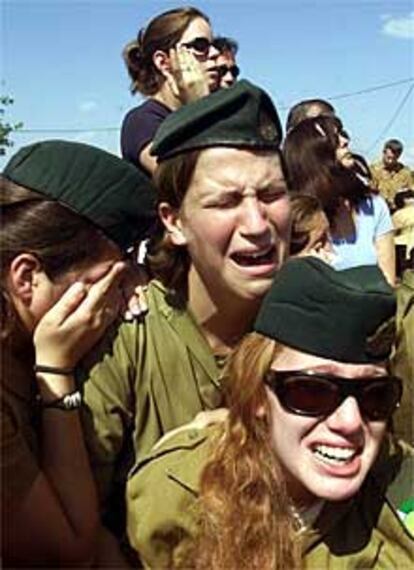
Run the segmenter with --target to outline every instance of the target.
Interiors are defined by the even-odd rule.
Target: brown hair
[[[151,273],[162,281],[169,289],[177,291],[185,297],[187,290],[187,278],[191,260],[186,247],[178,247],[172,243],[171,237],[160,220],[158,220],[154,235],[148,247],[148,263]],[[173,208],[179,211],[191,182],[200,153],[199,149],[181,154],[161,162],[155,172],[154,181],[158,195],[158,202],[167,202]]]
[[[389,139],[389,140],[385,142],[383,149],[384,151],[388,149],[391,150],[396,157],[399,158],[403,151],[403,144],[397,139]]]
[[[270,412],[263,379],[280,347],[275,341],[256,333],[250,333],[241,342],[238,348],[231,356],[225,369],[223,382],[226,404],[229,409],[229,416],[223,431],[214,443],[209,460],[202,472],[200,494],[198,502],[199,534],[193,543],[182,544],[182,552],[175,553],[176,565],[203,569],[220,570],[224,568],[280,570],[300,568],[300,551],[283,474],[271,443],[269,422]],[[264,416],[259,418],[257,412],[262,407],[265,411]]]
[[[313,196],[304,194],[292,193],[290,197],[292,225],[291,228],[290,255],[297,255],[305,248],[309,241],[311,233],[319,222],[319,215],[323,213],[323,209],[319,200]]]
[[[288,113],[286,125],[286,132],[296,127],[299,123],[308,118],[325,115],[331,116],[335,116],[335,110],[332,104],[325,100],[316,98],[314,99],[309,99],[301,101],[293,106]]]
[[[131,90],[132,94],[139,92],[145,95],[154,95],[166,80],[153,63],[153,54],[158,50],[167,52],[176,45],[191,22],[197,18],[201,18],[210,23],[209,17],[195,7],[185,7],[167,11],[152,19],[146,27],[139,30],[136,40],[128,43],[123,50],[123,56],[131,81]]]
[[[101,231],[87,220],[58,202],[48,199],[36,192],[16,184],[0,175],[0,208],[1,216],[0,239],[0,272],[1,284],[0,317],[2,321],[2,337],[8,336],[14,329],[17,317],[7,291],[6,282],[7,274],[11,263],[16,256],[25,251],[37,257],[48,277],[53,280],[74,267],[97,260],[101,257],[104,247],[112,243]]]
[[[359,200],[368,193],[368,188],[354,173],[351,169],[343,167],[336,159],[336,151],[338,144],[338,132],[341,128],[341,122],[336,117],[320,116],[316,118],[305,119],[301,122],[287,134],[283,149],[290,186],[293,191],[314,196],[319,199],[331,225],[341,199],[346,197],[354,207],[358,204]]]

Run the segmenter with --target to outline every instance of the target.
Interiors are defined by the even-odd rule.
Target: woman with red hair
[[[223,421],[204,428],[199,420],[164,437],[131,473],[127,493],[129,538],[147,568],[272,569],[362,567],[406,568],[412,564],[414,538],[397,513],[397,509],[408,510],[402,499],[409,499],[413,450],[392,440],[387,428],[401,396],[401,381],[387,373],[388,346],[379,331],[395,313],[395,295],[376,266],[365,266],[337,272],[321,260],[310,256],[289,260],[277,274],[257,316],[252,333],[246,336],[232,355],[225,370],[223,380],[228,417]]]

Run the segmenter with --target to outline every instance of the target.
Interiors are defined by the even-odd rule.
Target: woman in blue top
[[[334,266],[339,269],[362,265],[378,264],[391,284],[395,284],[395,254],[393,238],[393,227],[389,211],[385,201],[381,196],[372,192],[368,179],[361,174],[360,168],[356,168],[354,159],[349,149],[349,136],[341,130],[341,125],[337,118],[324,116],[305,120],[289,132],[286,138],[284,150],[292,188],[301,193],[314,195],[320,200],[329,220],[335,256]]]

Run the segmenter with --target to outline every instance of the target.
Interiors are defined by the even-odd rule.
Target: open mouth
[[[236,263],[241,266],[246,267],[256,266],[267,265],[274,263],[275,255],[275,251],[274,246],[270,246],[266,250],[247,252],[238,252],[231,255],[231,259]]]
[[[336,465],[343,465],[349,463],[354,459],[358,452],[358,450],[353,447],[337,447],[325,445],[317,445],[312,449],[312,453],[320,460],[324,462]]]

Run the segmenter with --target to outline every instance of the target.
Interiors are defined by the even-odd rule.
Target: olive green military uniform
[[[404,390],[401,405],[394,415],[394,422],[396,435],[414,444],[414,271],[408,270],[404,272],[402,281],[397,290],[397,329],[395,350],[391,360],[392,369],[393,373],[402,378],[404,382]]]
[[[85,364],[90,367],[84,386],[85,411],[84,416],[85,437],[89,448],[93,468],[98,484],[103,512],[107,511],[106,524],[117,533],[122,533],[123,520],[117,518],[124,502],[124,489],[128,471],[134,463],[136,457],[141,458],[163,434],[176,427],[188,423],[200,410],[216,408],[220,404],[219,369],[211,350],[198,326],[187,310],[176,308],[167,300],[166,290],[159,282],[153,281],[149,286],[147,299],[149,310],[140,322],[121,324],[104,338]]]
[[[375,187],[379,190],[380,194],[385,198],[388,204],[392,207],[394,206],[394,199],[397,192],[402,189],[407,189],[412,187],[412,178],[410,169],[399,162],[394,170],[387,170],[381,160],[380,162],[374,164],[370,167]]]
[[[36,402],[36,386],[34,377],[31,367],[33,363],[33,352],[32,347],[14,342],[13,346],[9,340],[1,343],[1,423],[0,427],[1,447],[1,492],[2,518],[7,516],[7,512],[14,510],[23,502],[40,472],[38,459],[39,451],[39,435],[37,427],[39,423],[39,408]],[[3,520],[3,529],[7,523]]]
[[[303,540],[304,567],[314,570],[372,568],[385,570],[411,568],[414,563],[414,538],[400,520],[395,508],[413,493],[413,482],[414,450],[403,444],[396,444],[387,440],[383,448],[381,458],[371,472],[357,496],[341,503],[325,503],[311,533],[305,533]],[[197,517],[195,509],[200,474],[216,437],[222,433],[218,425],[199,430],[190,425],[157,445],[147,457],[138,463],[131,474],[127,491],[128,524],[127,529],[130,542],[139,553],[145,567],[157,569],[170,567],[172,554],[176,546],[195,534]]]

